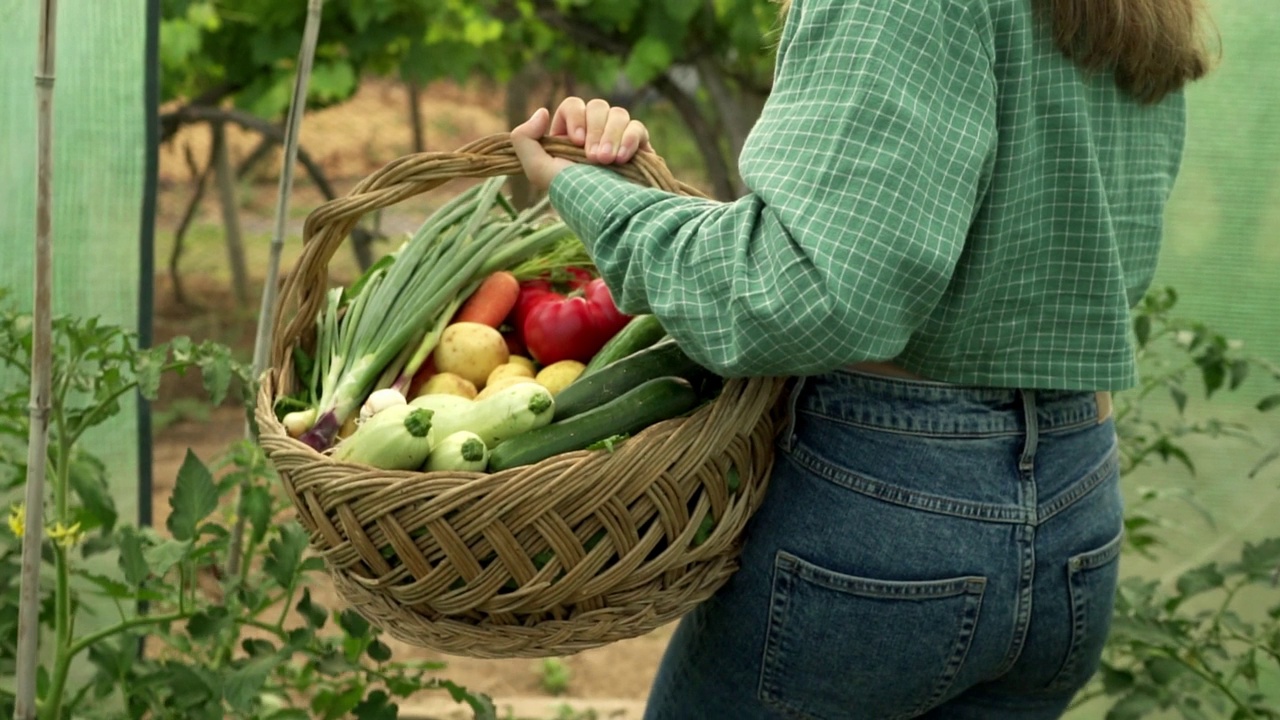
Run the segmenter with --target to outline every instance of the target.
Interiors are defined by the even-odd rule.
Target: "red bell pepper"
[[[582,295],[564,296],[549,290],[530,289],[527,309],[520,326],[522,337],[533,359],[545,366],[561,360],[572,359],[586,364],[631,318],[620,312],[614,303],[609,290],[602,279],[593,279],[582,286]]]

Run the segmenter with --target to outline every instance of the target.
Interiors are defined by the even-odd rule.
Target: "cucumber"
[[[502,442],[492,449],[489,459],[489,469],[494,472],[518,466],[533,464],[555,455],[582,449],[613,436],[634,434],[655,423],[683,415],[699,405],[701,399],[690,383],[682,378],[665,376],[650,379],[606,403],[563,421],[558,421]]]
[[[609,364],[589,377],[580,378],[563,389],[556,397],[554,421],[565,420],[610,402],[646,381],[659,377],[670,376],[680,377],[696,384],[709,372],[690,359],[672,339],[667,339]]]
[[[634,317],[593,356],[578,379],[591,374],[611,363],[653,345],[665,337],[667,333],[656,317],[651,314],[641,314]]]

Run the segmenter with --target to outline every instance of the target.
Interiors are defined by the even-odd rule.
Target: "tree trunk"
[[[232,285],[237,304],[241,307],[247,306],[250,300],[246,264],[239,217],[238,199],[236,195],[236,178],[230,160],[225,123],[216,122],[211,125],[214,137],[216,165],[215,169],[225,232],[229,266],[232,277]]]
[[[258,132],[275,143],[283,144],[285,132],[278,126],[268,121],[240,110],[188,105],[164,116],[166,121],[180,126],[190,122],[234,123],[246,129]],[[336,192],[316,160],[309,155],[303,147],[298,146],[298,162],[304,166],[309,176],[326,199],[330,200],[336,197]],[[352,235],[352,248],[362,273],[373,263],[371,243],[375,238],[373,234],[358,228]]]
[[[666,75],[661,75],[654,82],[655,88],[672,103],[688,127],[704,159],[715,198],[727,201],[734,199],[740,195],[731,174],[727,160],[721,147],[719,134],[698,105],[696,99],[687,94]]]
[[[507,83],[505,111],[508,128],[512,128],[528,120],[531,87],[540,75],[535,65],[524,65]],[[529,208],[536,200],[534,190],[524,175],[514,175],[509,182],[514,206],[519,209]]]
[[[211,145],[209,158],[204,168],[200,169],[195,163],[188,146],[187,153],[188,163],[192,170],[193,193],[174,234],[174,242],[169,258],[168,267],[175,304],[188,307],[189,301],[185,294],[179,269],[180,260],[184,250],[185,236],[203,199],[209,177],[213,172],[216,165],[218,148],[216,142]]]
[[[413,153],[421,153],[425,151],[425,131],[421,109],[421,88],[416,80],[408,80],[407,84],[410,120],[412,136]]]

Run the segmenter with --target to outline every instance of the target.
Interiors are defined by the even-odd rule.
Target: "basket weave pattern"
[[[681,616],[715,592],[737,568],[742,529],[763,498],[773,460],[773,441],[784,378],[728,379],[720,395],[688,417],[656,423],[608,452],[576,451],[497,473],[387,471],[336,461],[289,437],[272,410],[276,399],[296,389],[291,348],[314,344],[314,320],[329,286],[328,261],[363,214],[401,202],[452,180],[521,173],[507,134],[485,137],[454,152],[413,154],[390,163],[361,182],[348,195],[317,208],[305,221],[303,255],[285,282],[275,320],[271,365],[261,379],[256,411],[261,443],[309,535],[312,549],[322,556],[344,602],[398,640],[452,654],[490,658],[564,655],[646,633]],[[699,193],[673,179],[660,158],[650,153],[614,169],[635,182],[689,195]],[[583,161],[580,147],[549,139],[543,143],[553,155]],[[708,509],[718,520],[708,540],[693,548],[692,539]],[[731,468],[740,475],[740,492],[730,495],[725,482]],[[555,553],[539,570],[533,558]]]

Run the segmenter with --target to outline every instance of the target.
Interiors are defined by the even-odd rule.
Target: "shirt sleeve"
[[[693,359],[727,377],[813,374],[863,360],[894,358],[937,304],[951,279],[989,176],[996,138],[994,81],[988,42],[972,13],[947,0],[797,0],[791,10],[771,96],[742,153],[739,167],[750,193],[733,202],[711,202],[638,186],[601,167],[577,165],[560,172],[551,186],[551,202],[572,229],[581,236],[624,313],[652,312]]]

